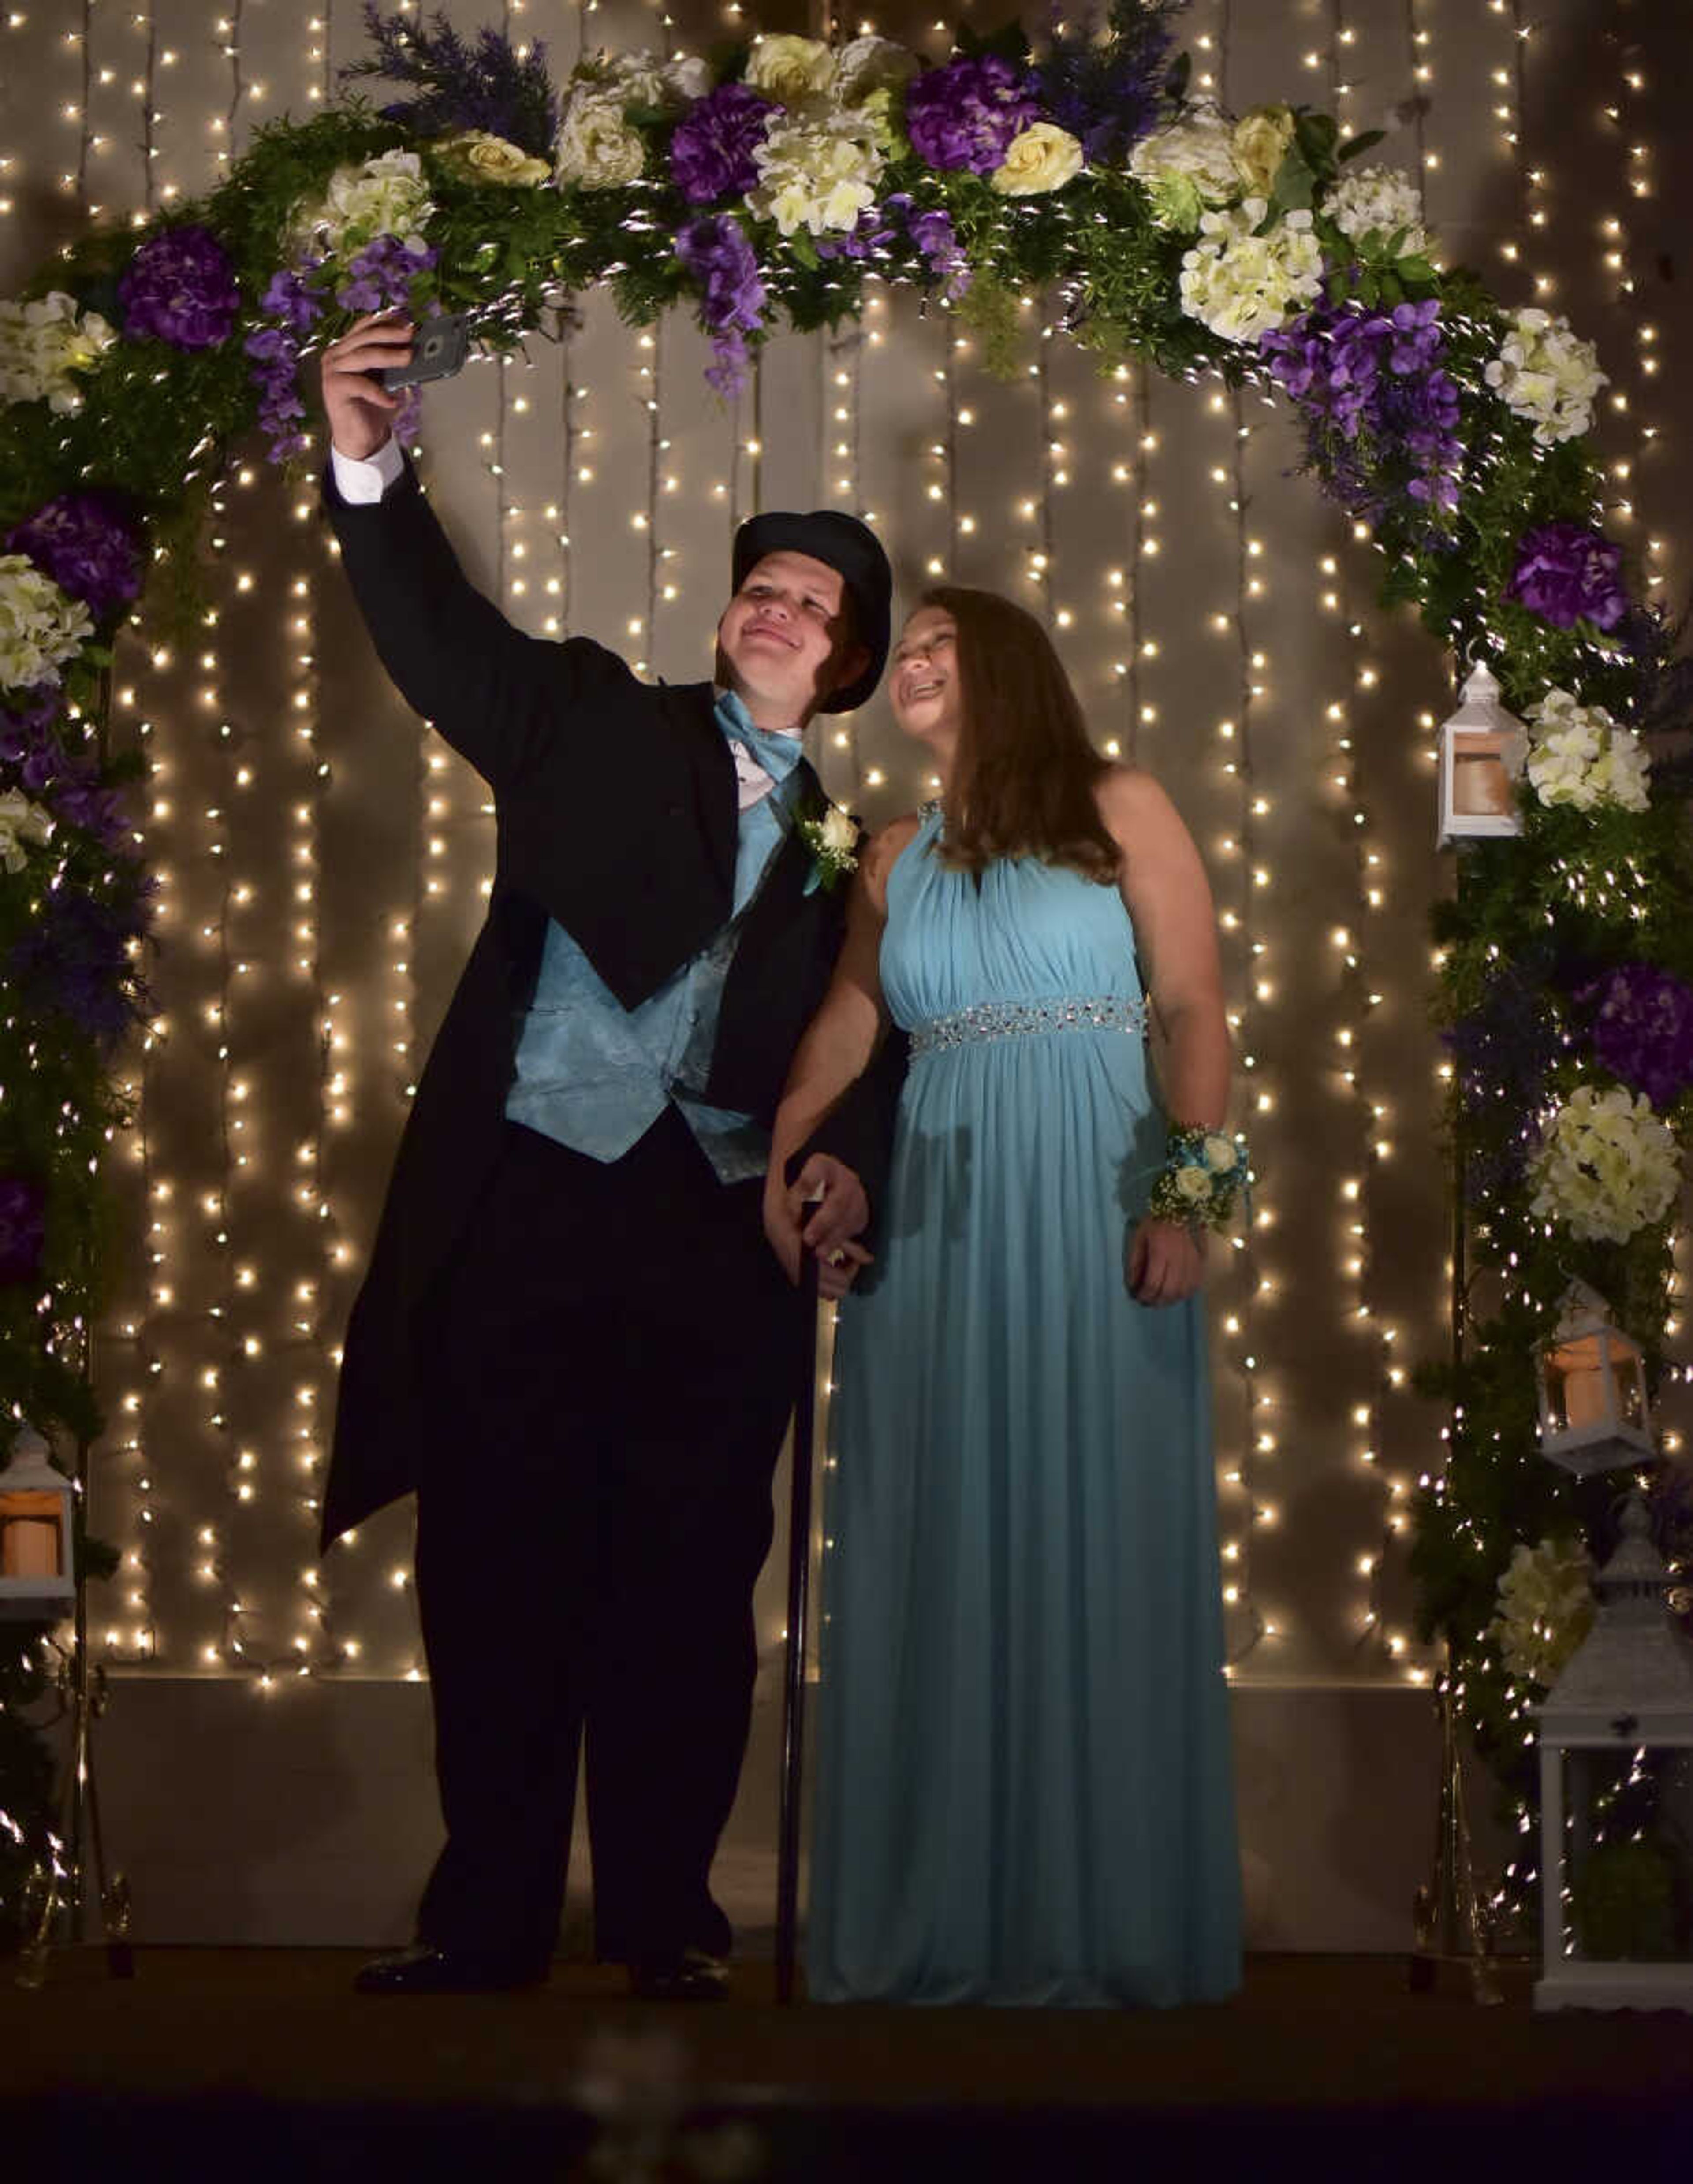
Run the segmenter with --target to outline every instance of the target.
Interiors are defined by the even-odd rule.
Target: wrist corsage
[[[1151,1217],[1204,1225],[1220,1231],[1229,1224],[1236,1205],[1250,1182],[1245,1138],[1203,1128],[1171,1127],[1166,1159],[1154,1184],[1147,1210]]]
[[[857,821],[841,807],[830,804],[820,816],[800,819],[798,829],[811,853],[813,861],[805,890],[807,894],[820,887],[825,891],[831,890],[843,877],[857,869],[860,830]]]

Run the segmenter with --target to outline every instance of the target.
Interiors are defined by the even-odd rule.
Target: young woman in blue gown
[[[897,1022],[911,1040],[875,1262],[846,1242],[824,1253],[823,1293],[840,1295],[823,1588],[822,1675],[806,1967],[813,1998],[1024,2005],[1165,2004],[1224,1997],[1239,1981],[1239,1898],[1202,1299],[1205,1228],[1147,1211],[1175,1127],[1221,1132],[1230,1064],[1211,899],[1197,850],[1168,798],[1146,772],[1101,760],[1043,627],[1010,601],[959,588],[925,593],[896,650],[890,690],[898,725],[926,747],[944,787],[938,803],[889,826],[865,848],[835,983],[799,1050],[777,1123],[766,1217],[774,1244],[796,1271],[806,1216],[784,1165]]]

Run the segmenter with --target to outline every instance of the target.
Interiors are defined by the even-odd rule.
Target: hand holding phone
[[[377,375],[382,386],[390,393],[450,376],[461,369],[468,358],[470,332],[467,314],[444,315],[426,320],[414,329],[411,360],[404,365],[383,368]]]

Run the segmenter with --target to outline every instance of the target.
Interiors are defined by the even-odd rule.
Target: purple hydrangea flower
[[[697,219],[679,234],[674,245],[677,255],[702,287],[701,320],[713,338],[715,361],[705,376],[726,401],[738,393],[746,382],[747,348],[744,335],[761,330],[767,296],[752,248],[737,220],[726,214]]]
[[[768,115],[782,109],[745,82],[731,81],[720,86],[692,105],[674,128],[668,150],[673,179],[688,203],[698,205],[747,193],[759,179],[753,152],[765,137]]]
[[[45,1194],[40,1184],[22,1176],[9,1174],[0,1178],[0,1285],[30,1282],[38,1271],[45,1241]]]
[[[1629,610],[1629,599],[1621,582],[1622,549],[1595,529],[1559,520],[1529,530],[1519,542],[1517,560],[1504,596],[1519,602],[1556,627],[1568,629],[1584,618],[1601,631],[1613,629]]]
[[[228,337],[239,311],[240,298],[232,262],[215,237],[203,226],[188,226],[168,229],[142,242],[119,283],[119,294],[125,308],[125,332],[132,337],[153,337],[187,352],[216,347]]]
[[[1352,303],[1313,308],[1260,337],[1272,376],[1305,415],[1309,464],[1329,491],[1353,512],[1379,515],[1403,493],[1441,518],[1456,510],[1464,450],[1456,430],[1460,419],[1460,391],[1444,366],[1445,339],[1437,299],[1428,299],[1377,312]]]
[[[413,281],[439,263],[439,251],[431,247],[414,248],[391,233],[376,237],[349,263],[347,280],[336,293],[336,301],[347,309],[360,312],[372,312],[394,306],[410,309]]]
[[[927,164],[940,170],[966,169],[985,176],[998,169],[1013,139],[1041,116],[1042,109],[1026,76],[1007,60],[992,56],[964,59],[918,75],[907,87],[905,125],[913,147]]]
[[[141,586],[140,543],[129,521],[109,494],[90,492],[58,496],[7,535],[6,550],[25,554],[68,594],[86,603],[96,622],[137,595]]]
[[[64,693],[58,683],[43,683],[8,692],[3,707],[0,707],[0,762],[16,765],[56,719],[64,704]]]
[[[67,884],[47,890],[36,924],[13,947],[3,967],[31,1007],[51,1009],[70,1019],[87,1036],[108,1052],[116,1046],[148,1004],[148,993],[129,951],[129,944],[147,933],[152,890],[142,886],[131,903],[110,902]]]
[[[261,300],[261,308],[267,316],[279,320],[288,332],[298,334],[308,333],[321,316],[326,307],[321,293],[312,285],[310,276],[323,261],[313,257],[302,261],[298,267],[285,268],[274,275]],[[253,353],[250,340],[248,353]]]
[[[1577,998],[1598,1001],[1591,1028],[1595,1057],[1629,1089],[1644,1094],[1660,1113],[1672,1106],[1693,1084],[1693,988],[1679,978],[1648,962],[1623,963],[1583,990]]]

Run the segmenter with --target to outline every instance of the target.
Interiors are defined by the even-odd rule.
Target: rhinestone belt
[[[1119,1029],[1131,1033],[1144,1032],[1147,1022],[1146,1003],[1115,996],[1083,998],[1063,996],[1030,1001],[985,1002],[919,1024],[911,1030],[909,1051],[912,1061],[977,1041],[1078,1030]]]

